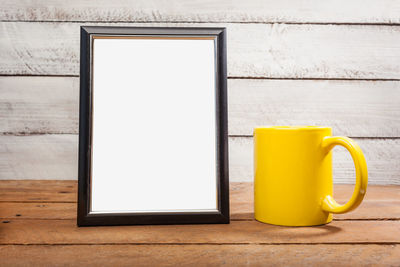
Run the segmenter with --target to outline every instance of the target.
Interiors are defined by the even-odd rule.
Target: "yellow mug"
[[[278,126],[254,128],[254,185],[255,219],[261,222],[278,225],[291,226],[308,226],[325,224],[331,222],[333,213],[346,213],[356,208],[362,201],[366,192],[368,177],[366,161],[360,147],[350,138],[338,136],[333,137],[331,128],[314,126]],[[354,192],[349,202],[343,205],[338,204],[332,197],[333,190],[332,169],[332,155],[331,150],[337,145],[341,145],[349,151],[354,161],[356,173],[356,180]]]

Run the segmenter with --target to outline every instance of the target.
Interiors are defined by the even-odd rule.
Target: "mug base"
[[[265,221],[260,220],[256,218],[255,219],[255,220],[261,223],[278,226],[293,227],[307,227],[318,226],[322,226],[328,224],[332,222],[332,219],[325,221],[327,222],[311,223],[310,224],[304,223],[297,223],[299,224],[293,223],[280,223]]]

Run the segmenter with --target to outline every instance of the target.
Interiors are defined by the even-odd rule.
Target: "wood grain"
[[[285,227],[270,225],[254,221],[233,221],[228,225],[173,225],[151,226],[101,227],[84,227],[78,228],[75,220],[8,220],[0,224],[0,244],[6,245],[23,244],[27,245],[38,244],[133,244],[200,244],[204,243],[221,244],[278,244],[282,243],[301,244],[334,244],[353,243],[400,244],[400,221],[334,221],[327,225],[316,227]],[[368,234],[365,233],[368,228]]]
[[[71,179],[76,179],[77,175],[78,157],[78,135],[59,134],[61,135],[41,135],[19,136],[6,135],[0,136],[0,170],[0,180],[5,179],[58,179],[62,180]]]
[[[77,199],[77,181],[73,180],[0,180],[0,202],[22,202],[26,203],[35,202],[55,202],[68,203],[66,202],[76,203]],[[377,201],[385,200],[392,201],[400,199],[400,191],[398,186],[390,185],[369,185],[366,200]],[[253,182],[230,182],[230,189],[231,199],[236,201],[232,204],[235,206],[240,204],[249,205],[252,203],[253,187]],[[334,188],[334,197],[338,200],[346,200],[352,195],[353,189],[353,185],[336,184]]]
[[[371,81],[303,80],[265,80],[243,79],[229,79],[228,86],[229,135],[252,135],[253,128],[258,125],[328,125],[332,127],[336,135],[364,137],[400,137],[400,81]],[[75,77],[0,77],[0,118],[3,122],[0,126],[0,133],[7,134],[35,134],[78,133],[78,126],[79,78]]]
[[[79,108],[79,78],[57,77],[0,77],[0,119],[2,122],[0,126],[0,132],[4,134],[31,134],[54,133],[78,133],[78,128],[79,120],[78,116]]]
[[[79,228],[75,226],[75,218],[67,219],[69,211],[42,207],[41,212],[27,206],[26,211],[30,210],[32,215],[43,216],[43,219],[33,220],[20,216],[0,220],[0,256],[3,266],[24,266],[28,265],[43,266],[85,265],[100,264],[104,266],[151,266],[155,265],[166,266],[191,266],[195,265],[220,266],[264,265],[268,263],[274,265],[334,265],[339,264],[344,266],[365,265],[391,265],[396,266],[399,261],[400,221],[335,221],[328,225],[316,227],[281,227],[264,224],[254,221],[234,221],[229,225],[192,225],[101,227]],[[12,192],[17,196],[22,192],[28,194],[39,190],[53,192],[53,197],[57,199],[67,192],[72,193],[76,188],[76,181],[0,181],[0,198],[5,191]],[[386,201],[396,205],[400,192],[396,186],[373,186],[368,189],[367,197],[370,202]],[[233,205],[239,209],[238,202],[248,202],[252,187],[250,183],[233,183],[231,189]],[[336,198],[346,197],[351,190],[351,185],[340,185],[336,187]],[[0,213],[5,204],[41,204],[39,203],[1,203]],[[76,203],[47,203],[51,205],[71,205]],[[53,220],[57,214],[65,218]],[[386,210],[388,214],[394,216],[393,210]],[[56,190],[66,190],[61,193]]]
[[[117,22],[124,21],[129,22],[133,21],[208,22],[271,22],[316,23],[399,23],[400,3],[394,0],[371,0],[367,1],[357,0],[350,1],[338,0],[319,1],[315,0],[298,2],[289,0],[276,1],[270,0],[249,0],[245,1],[233,0],[208,1],[194,0],[189,1],[179,0],[164,1],[160,0],[137,0],[133,1],[123,0],[115,0],[111,2],[106,0],[98,0],[94,6],[91,0],[72,0],[65,2],[53,0],[23,1],[3,0],[0,15],[0,20],[29,21],[102,21]]]
[[[42,181],[28,180],[23,181],[17,180],[2,180],[0,183],[0,202],[63,202],[61,203],[69,202],[76,203],[77,199],[77,181],[49,180],[40,180]]]
[[[61,134],[63,135],[42,135],[20,136],[10,136],[4,135],[0,136],[0,180],[7,180],[11,178],[17,180],[29,179],[50,180],[54,179],[65,180],[77,179],[77,161],[78,135]],[[364,151],[369,169],[369,184],[399,184],[400,165],[398,163],[397,156],[400,149],[400,139],[360,139],[356,138],[356,140]],[[229,137],[230,167],[230,181],[234,182],[253,181],[252,137]],[[352,160],[349,153],[342,148],[337,147],[333,153],[334,165],[334,181],[337,183],[354,183],[354,168]]]
[[[0,12],[0,75],[42,75],[77,76],[79,68],[79,25],[178,26],[226,26],[228,30],[229,108],[229,133],[233,136],[251,136],[254,125],[301,124],[319,124],[333,126],[335,135],[355,136],[366,154],[371,183],[399,184],[400,118],[400,72],[400,2],[393,0],[314,1],[224,0],[219,1],[149,0],[98,0],[95,5],[89,0],[73,0],[62,2],[54,0],[20,1],[3,0]],[[82,265],[121,266],[261,266],[269,265],[300,266],[356,266],[377,265],[398,266],[400,261],[400,191],[398,186],[369,186],[365,200],[354,212],[335,216],[334,223],[319,227],[288,228],[262,224],[253,220],[253,189],[251,183],[231,183],[231,202],[232,224],[224,225],[144,226],[76,228],[76,181],[32,181],[0,181],[0,266],[69,266]],[[0,179],[76,179],[77,145],[78,77],[45,77],[0,77]],[[230,167],[231,181],[252,180],[252,139],[248,137],[230,137]],[[342,149],[334,149],[335,182],[353,182],[354,172],[350,156]],[[353,185],[335,185],[335,198],[344,203],[351,194]],[[315,79],[387,79],[396,81],[299,80],[260,80],[242,78]],[[88,22],[111,22],[98,24]]]
[[[29,265],[36,266],[90,266],[97,264],[104,266],[267,266],[361,266],[397,266],[399,262],[400,245],[283,245],[211,245],[205,244],[200,246],[196,245],[85,245],[51,246],[46,245],[24,246],[0,246],[0,255],[3,266],[25,266]]]
[[[229,134],[234,135],[252,135],[255,126],[268,125],[327,125],[333,128],[333,135],[340,135],[362,137],[400,137],[400,82],[332,81],[308,80],[255,80],[243,79],[243,80],[229,80]]]
[[[71,202],[75,203],[77,200],[77,181],[73,180],[0,180],[0,202],[14,202],[16,201],[29,203],[30,202]],[[371,200],[389,200],[391,201],[400,199],[400,191],[398,186],[390,185],[370,185],[368,188],[368,194],[366,195],[366,199]],[[234,205],[242,202],[247,204],[253,201],[251,198],[253,194],[253,182],[230,182],[230,188],[231,198],[236,201]],[[338,200],[347,200],[351,195],[353,191],[353,185],[337,184],[335,187],[334,197]],[[38,197],[43,196],[39,199],[32,199],[32,197]]]
[[[53,203],[44,202],[28,203],[24,202],[20,203],[10,202],[2,202],[0,205],[0,220],[19,219],[23,220],[28,219],[47,219],[49,220],[76,219],[77,207],[77,203]],[[60,201],[59,199],[56,201]]]
[[[27,181],[8,180],[0,181],[0,218],[4,220],[11,219],[47,219],[51,220],[58,219],[76,219],[77,181],[72,181],[44,180],[40,181],[26,180]],[[400,186],[376,186],[373,185],[368,187],[367,194],[361,206],[351,213],[334,215],[335,220],[400,220]],[[232,220],[253,220],[253,183],[230,183],[230,207]],[[353,185],[335,185],[334,189],[335,193],[334,196],[336,200],[342,203],[346,202],[351,197],[353,190]]]
[[[384,186],[370,185],[367,190],[367,193],[361,205],[357,209],[352,212],[343,214],[334,214],[334,220],[396,220],[400,219],[400,186]],[[254,194],[253,183],[230,183],[230,197],[231,203],[230,207],[232,220],[248,220],[254,218]],[[334,198],[340,203],[346,203],[351,197],[354,189],[354,185],[334,185]],[[13,214],[9,213],[11,218]]]
[[[395,185],[369,185],[367,191],[365,198],[365,200],[372,201],[400,201],[400,187]],[[230,185],[231,198],[235,200],[234,206],[237,206],[240,202],[240,204],[249,205],[253,202],[253,197],[254,191],[252,182],[231,182]],[[343,184],[336,184],[334,187],[334,197],[340,202],[348,200],[352,195],[354,189],[353,185]],[[10,184],[11,187],[14,188],[11,184],[25,183],[27,181],[0,181],[6,185]],[[38,185],[42,183],[46,183],[49,181],[28,181]],[[68,182],[72,183],[76,181],[65,181],[66,183]],[[58,196],[54,196],[55,199]],[[240,206],[238,209],[241,210]]]
[[[33,202],[2,202],[0,205],[0,219],[5,220],[12,220],[16,219],[20,220],[31,219],[44,219],[49,220],[76,219],[76,203],[68,203],[69,199],[62,203],[46,202],[39,200],[29,200],[33,198],[27,197],[28,200]],[[334,220],[400,220],[400,203],[399,199],[387,199],[371,200],[368,193],[366,198],[358,209],[350,213],[334,215]],[[231,221],[242,220],[254,220],[254,207],[252,194],[245,197],[245,201],[233,198],[231,193]],[[350,196],[342,199],[336,199],[340,202],[344,203],[350,199]],[[54,201],[61,201],[67,197],[61,196]],[[369,192],[373,186],[368,187]],[[353,185],[348,185],[351,190]],[[395,188],[400,191],[399,187]],[[71,200],[73,199],[71,194]]]
[[[109,25],[193,27],[198,26],[206,27],[210,26],[227,27],[228,35],[228,76],[233,77],[299,78],[334,78],[357,79],[400,79],[400,27],[388,26],[342,25],[298,25],[276,24],[221,24],[149,23],[113,24]],[[82,23],[55,23],[1,22],[0,33],[0,62],[0,75],[78,75],[79,69],[79,28]],[[85,25],[108,25],[106,24],[95,24],[85,23]]]

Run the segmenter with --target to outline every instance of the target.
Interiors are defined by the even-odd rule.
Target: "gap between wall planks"
[[[317,0],[307,1],[300,1],[283,0],[279,1],[269,0],[230,0],[210,1],[194,0],[190,1],[180,0],[161,1],[157,0],[134,0],[136,1],[116,0],[111,2],[107,0],[98,0],[94,6],[91,0],[72,0],[65,2],[61,2],[53,0],[45,0],[16,2],[12,0],[3,0],[0,12],[0,21],[75,21],[140,22],[225,22],[248,23],[269,23],[273,22],[296,23],[346,23],[379,24],[400,24],[400,2],[393,0],[354,0],[350,1],[342,0],[329,0],[321,2]]]
[[[199,24],[177,23],[121,23],[114,24],[106,23],[61,23],[39,22],[1,22],[0,35],[5,37],[0,40],[0,74],[5,75],[78,75],[79,69],[79,25],[150,26],[193,27],[197,26],[204,27],[227,27],[228,63],[228,73],[229,77],[262,78],[307,78],[330,79],[378,79],[399,80],[400,56],[400,27],[384,26],[352,25],[299,25],[277,24],[211,24],[205,23]]]

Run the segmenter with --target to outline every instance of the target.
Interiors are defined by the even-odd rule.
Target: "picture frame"
[[[78,203],[77,226],[162,224],[229,223],[228,123],[227,116],[226,28],[187,28],[82,26],[81,31],[79,141],[78,182]]]

